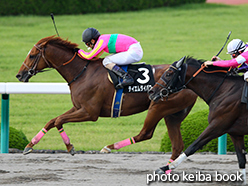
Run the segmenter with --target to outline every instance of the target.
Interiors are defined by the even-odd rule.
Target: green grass
[[[97,27],[101,33],[123,33],[134,37],[141,42],[144,52],[144,56],[142,60],[150,64],[170,64],[185,55],[189,55],[203,59],[209,59],[218,52],[224,43],[229,31],[233,31],[230,39],[238,38],[246,40],[247,35],[246,17],[245,15],[248,5],[233,6],[206,4],[194,4],[171,8],[160,8],[142,11],[100,14],[74,15],[54,16],[60,36],[78,44],[85,50],[85,45],[81,42],[81,35],[84,29],[88,27]],[[55,31],[50,16],[10,16],[0,17],[0,23],[1,27],[0,32],[1,39],[0,50],[0,82],[17,82],[16,75],[28,52],[37,41],[46,36],[54,35]],[[101,118],[96,122],[71,123],[64,125],[65,129],[76,149],[77,150],[99,150],[105,145],[131,137],[138,134],[143,125],[143,123],[147,112],[117,119]],[[29,140],[51,119],[70,109],[72,106],[69,95],[10,95],[10,126],[21,130],[25,133]],[[166,130],[163,120],[159,124],[154,134],[154,138],[151,140],[123,148],[122,151],[158,151],[160,147],[160,142]],[[61,138],[56,130],[50,130],[35,148],[40,149],[66,149]],[[32,82],[64,82],[61,76],[55,70],[43,73],[37,75],[30,80]],[[197,103],[193,109],[192,113],[208,107],[199,99]],[[224,59],[230,59],[225,53],[226,48],[219,56]]]

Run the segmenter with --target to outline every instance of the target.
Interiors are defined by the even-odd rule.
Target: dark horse
[[[246,162],[244,142],[244,135],[248,134],[248,127],[247,123],[248,115],[245,104],[241,103],[242,88],[244,83],[243,77],[239,76],[231,76],[228,70],[221,68],[212,66],[207,68],[203,65],[202,61],[188,57],[184,64],[185,58],[183,58],[177,62],[173,63],[169,69],[163,74],[158,82],[149,92],[150,99],[155,100],[161,95],[168,96],[185,88],[193,90],[198,95],[209,105],[209,115],[208,117],[209,125],[193,143],[172,163],[157,170],[158,172],[163,173],[167,170],[175,169],[184,159],[193,154],[199,149],[213,139],[227,133],[229,134],[235,147],[239,164],[240,171],[245,177],[245,166]]]
[[[57,128],[68,150],[72,155],[75,153],[74,148],[64,130],[62,124],[70,122],[95,121],[100,117],[111,117],[111,109],[113,97],[115,90],[113,85],[108,79],[107,71],[102,64],[103,59],[99,59],[88,61],[79,57],[75,49],[78,45],[62,39],[59,37],[50,36],[42,39],[33,47],[27,56],[16,77],[23,82],[27,82],[32,76],[46,68],[53,68],[57,70],[69,84],[73,106],[70,110],[59,116],[49,121],[44,127],[31,141],[24,150],[24,155],[32,152],[34,144],[35,146],[48,130],[54,127]],[[136,143],[151,138],[158,122],[164,117],[172,143],[173,149],[172,160],[179,156],[184,146],[181,136],[180,129],[180,124],[187,115],[196,101],[197,95],[189,90],[185,90],[184,92],[176,95],[167,102],[157,104],[155,103],[150,106],[144,125],[140,133],[131,139]],[[123,95],[123,103],[121,112],[121,116],[125,116],[141,112],[149,108],[150,102],[147,93],[129,93]],[[155,81],[157,81],[164,71],[170,65],[156,65],[152,67],[154,71]],[[106,146],[102,151],[110,151],[113,149],[117,149],[130,144],[119,142]],[[188,99],[181,99],[183,94],[187,95]]]

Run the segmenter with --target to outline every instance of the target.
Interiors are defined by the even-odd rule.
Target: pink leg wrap
[[[70,140],[66,133],[65,132],[63,128],[62,127],[59,131],[60,134],[65,144],[68,145],[70,144]]]
[[[175,160],[170,159],[167,164],[168,165],[174,161]],[[166,174],[169,174],[172,170],[168,170],[164,173]]]
[[[126,139],[122,141],[118,142],[114,144],[114,149],[118,150],[119,149],[121,148],[135,143],[135,139],[134,141],[133,137]]]
[[[34,145],[38,143],[43,136],[47,133],[47,131],[44,127],[31,141]]]

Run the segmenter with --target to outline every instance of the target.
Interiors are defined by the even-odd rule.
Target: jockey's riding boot
[[[133,84],[134,82],[133,78],[127,73],[129,72],[125,72],[122,68],[117,65],[115,65],[112,69],[112,71],[123,79],[123,80],[121,83],[120,81],[118,85],[116,85],[117,90],[118,89],[120,89],[124,87],[125,86]]]

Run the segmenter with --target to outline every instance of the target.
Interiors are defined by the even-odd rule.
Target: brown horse
[[[111,106],[115,90],[113,84],[108,80],[107,71],[102,64],[102,59],[88,61],[79,57],[75,49],[78,45],[62,39],[59,37],[50,36],[42,39],[33,47],[23,63],[16,77],[23,82],[27,82],[32,76],[48,67],[56,69],[68,83],[70,87],[72,102],[74,106],[68,111],[61,115],[49,121],[44,127],[31,141],[24,150],[24,155],[32,152],[34,144],[35,146],[48,130],[54,127],[57,128],[68,150],[72,155],[75,153],[74,148],[64,130],[62,124],[71,122],[96,121],[100,117],[111,117]],[[184,146],[181,136],[180,129],[180,124],[190,111],[196,100],[197,96],[191,90],[186,90],[182,93],[178,94],[166,102],[158,103],[154,103],[149,107],[150,103],[147,93],[132,93],[124,94],[121,116],[125,116],[141,112],[149,108],[148,115],[145,120],[144,126],[139,134],[132,138],[133,142],[138,142],[152,138],[152,136],[158,122],[164,117],[172,143],[173,149],[172,160],[179,156]],[[163,72],[170,65],[153,65],[155,81],[159,79]],[[117,149],[130,144],[119,142],[105,147],[102,151],[110,151],[113,149]],[[187,95],[188,99],[180,99],[183,97],[181,94]]]
[[[193,154],[199,149],[213,139],[218,137],[226,133],[230,135],[236,150],[240,171],[243,174],[245,182],[245,166],[246,162],[244,140],[244,135],[248,135],[248,127],[247,123],[248,119],[248,112],[245,104],[241,103],[241,98],[243,83],[244,85],[243,77],[239,76],[231,76],[229,70],[213,66],[206,68],[202,65],[202,61],[191,58],[187,58],[184,64],[185,58],[184,58],[172,64],[170,68],[163,74],[158,82],[149,92],[150,97],[152,100],[157,99],[160,95],[167,96],[181,90],[186,87],[192,90],[200,96],[209,106],[209,115],[208,117],[209,125],[201,134],[174,162],[167,166],[161,168],[156,172],[163,173],[168,170],[176,168],[184,159]]]

